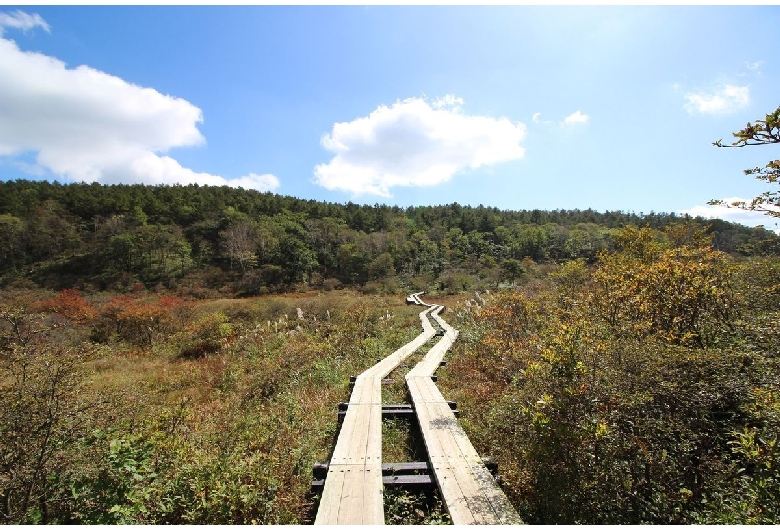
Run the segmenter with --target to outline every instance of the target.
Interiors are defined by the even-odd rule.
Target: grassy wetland
[[[0,188],[2,253],[0,267],[0,518],[4,523],[261,524],[309,524],[319,499],[310,490],[313,463],[328,459],[337,434],[337,404],[349,400],[349,380],[419,334],[419,308],[404,304],[407,293],[426,290],[425,301],[448,306],[443,318],[461,332],[437,378],[444,397],[458,403],[461,423],[480,454],[497,461],[502,487],[525,522],[602,524],[775,523],[780,522],[779,393],[780,244],[770,231],[668,215],[598,214],[594,212],[511,212],[457,206],[400,209],[330,205],[227,189],[73,186],[5,182]],[[385,489],[385,522],[415,524],[450,522],[436,493]],[[425,458],[414,423],[388,419],[383,424],[383,457],[387,463]],[[426,352],[424,347],[391,373],[382,393],[385,403],[408,403],[402,375]],[[190,203],[199,196],[203,204],[197,209],[165,206]]]

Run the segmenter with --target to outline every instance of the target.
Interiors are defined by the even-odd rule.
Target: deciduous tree
[[[230,259],[231,264],[238,263],[242,271],[257,265],[257,246],[255,230],[251,223],[247,221],[240,221],[224,231],[220,233],[222,243],[222,247],[224,251]]]
[[[780,106],[774,112],[767,114],[763,120],[757,120],[752,124],[748,122],[745,128],[732,134],[736,140],[730,144],[723,144],[721,138],[712,144],[718,147],[739,147],[763,145],[780,143]],[[728,203],[721,200],[709,201],[713,205],[731,206],[743,209],[763,212],[771,216],[780,217],[780,191],[766,191],[749,202],[739,201]],[[745,175],[754,175],[756,179],[772,184],[780,183],[780,159],[771,160],[763,167],[758,166],[754,168],[744,170]]]

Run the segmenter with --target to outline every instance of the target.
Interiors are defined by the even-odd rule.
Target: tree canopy
[[[196,288],[221,289],[245,295],[287,290],[297,283],[336,287],[340,284],[388,292],[416,281],[445,285],[449,291],[465,284],[493,289],[501,282],[511,284],[523,276],[522,260],[551,264],[580,259],[593,264],[600,252],[614,248],[613,233],[629,225],[662,231],[681,222],[693,223],[684,230],[706,232],[714,248],[729,253],[772,253],[780,247],[776,234],[718,220],[693,219],[671,213],[597,212],[593,210],[502,210],[484,206],[444,205],[408,207],[329,203],[226,187],[69,184],[17,180],[0,183],[0,284],[30,279],[40,286],[59,289],[90,284],[100,290],[127,290],[138,282],[170,288],[187,284]]]
[[[767,114],[763,120],[756,120],[754,124],[748,122],[745,128],[733,133],[734,141],[730,144],[723,144],[722,138],[713,143],[716,147],[740,147],[764,145],[780,143],[780,106],[773,113]],[[730,203],[720,200],[712,200],[709,204],[731,206],[747,210],[759,211],[774,217],[780,217],[780,191],[766,191],[749,202],[741,201],[735,201]],[[763,167],[759,166],[743,170],[746,175],[754,175],[757,180],[761,180],[771,184],[776,184],[780,179],[780,159],[771,160]]]

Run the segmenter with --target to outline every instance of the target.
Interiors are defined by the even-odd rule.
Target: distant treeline
[[[397,279],[420,277],[452,284],[471,274],[496,283],[522,274],[522,261],[562,262],[580,258],[592,262],[601,251],[614,249],[613,231],[628,225],[662,230],[672,224],[687,223],[695,230],[708,226],[715,248],[731,253],[754,254],[778,254],[778,237],[770,231],[727,222],[663,213],[638,214],[619,211],[602,213],[591,210],[503,210],[481,206],[448,205],[415,207],[331,203],[227,187],[76,184],[63,185],[56,182],[19,180],[0,182],[0,277],[4,283],[26,279],[47,287],[66,288],[86,281],[99,288],[121,288],[138,281],[170,287],[183,281],[218,287],[228,281],[244,294],[281,290],[301,281],[324,286],[377,284],[386,286]]]

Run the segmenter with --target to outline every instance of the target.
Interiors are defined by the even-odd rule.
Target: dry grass
[[[311,469],[315,461],[329,459],[337,429],[337,404],[350,398],[349,375],[357,375],[419,334],[419,307],[405,305],[405,296],[361,295],[348,290],[188,302],[186,319],[158,334],[152,347],[133,346],[115,335],[105,335],[98,354],[83,367],[88,377],[85,394],[112,403],[110,415],[94,421],[113,437],[142,448],[151,442],[158,469],[146,482],[140,478],[122,487],[139,492],[123,509],[123,522],[150,523],[310,523],[314,504],[310,493]],[[387,459],[401,461],[422,459],[421,444],[406,419],[387,424]],[[185,344],[218,339],[216,352],[208,349],[202,357],[187,359],[178,358]],[[390,402],[402,402],[407,398],[402,375],[428,350],[425,346],[403,371],[392,375],[399,381],[385,398]],[[89,322],[69,322],[72,338],[89,336]],[[210,489],[223,500],[204,504],[196,502],[197,496]],[[174,494],[186,508],[169,511],[162,499]],[[108,453],[96,457],[94,473],[111,463]],[[137,296],[144,303],[154,304],[158,297],[141,293]],[[98,313],[108,298],[92,299]],[[200,322],[212,322],[210,329],[200,327]],[[239,492],[251,486],[251,496]],[[82,514],[81,522],[95,521]],[[222,333],[210,340],[208,333]]]

